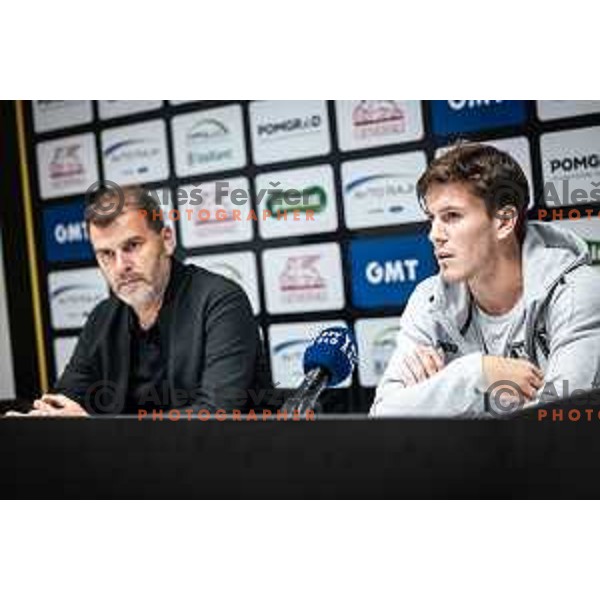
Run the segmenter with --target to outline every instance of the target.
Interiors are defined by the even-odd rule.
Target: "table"
[[[321,418],[314,422],[200,422],[196,421],[162,422],[132,418],[60,419],[0,419],[0,496],[7,498],[461,498],[579,498],[600,496],[600,419],[588,421],[538,422],[536,418],[498,421],[403,420],[368,421],[364,417]]]

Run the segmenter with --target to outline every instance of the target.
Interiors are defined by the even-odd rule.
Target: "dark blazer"
[[[259,391],[270,388],[270,378],[259,332],[247,296],[237,284],[225,278],[193,265],[185,265],[173,258],[172,272],[159,317],[166,335],[161,331],[167,361],[168,399],[161,398],[161,406],[142,407],[168,409],[181,407],[206,408],[211,411],[247,408],[248,390]],[[80,336],[73,355],[56,386],[56,391],[80,403],[92,414],[120,414],[126,403],[129,379],[132,309],[112,294],[92,311]]]

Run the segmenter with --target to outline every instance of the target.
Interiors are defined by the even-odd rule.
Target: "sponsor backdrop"
[[[489,142],[513,154],[520,161],[532,185],[530,218],[539,217],[539,208],[592,207],[600,201],[600,101],[492,101],[316,100],[308,101],[35,101],[27,104],[28,149],[39,244],[43,298],[46,314],[46,346],[55,379],[68,359],[88,313],[109,292],[95,264],[82,219],[85,190],[99,179],[125,184],[143,184],[156,195],[176,232],[180,257],[235,280],[246,291],[265,337],[275,383],[284,388],[296,387],[301,378],[301,357],[310,339],[324,327],[343,323],[355,330],[360,352],[359,368],[352,379],[327,396],[326,411],[365,412],[392,350],[404,305],[417,284],[437,270],[427,238],[428,227],[416,200],[415,183],[429,161],[458,137]],[[596,218],[561,223],[581,234],[589,243],[597,263],[600,244],[600,221]]]

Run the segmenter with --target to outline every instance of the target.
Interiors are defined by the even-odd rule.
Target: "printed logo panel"
[[[48,284],[50,303],[51,325],[56,330],[74,328],[82,328],[91,312],[98,303],[108,297],[108,289],[104,279],[98,267],[74,270],[51,272],[48,277]]]
[[[43,221],[45,256],[49,262],[72,261],[94,260],[94,254],[88,236],[87,228],[84,221],[84,205],[83,200],[72,204],[48,207],[43,210]]]
[[[261,237],[268,239],[297,236],[336,231],[338,225],[336,199],[332,168],[329,164],[315,167],[274,172],[259,175],[256,179],[256,193],[259,218],[259,229]]]
[[[250,241],[253,237],[253,221],[257,220],[257,216],[251,205],[249,185],[246,178],[241,177],[235,179],[206,182],[183,187],[178,190],[180,198],[173,201],[180,213],[179,223],[183,247],[195,248]]]
[[[169,174],[166,140],[165,124],[163,120],[155,120],[147,122],[104,130],[101,135],[104,170],[106,179],[121,185],[137,184],[166,179]]]
[[[265,250],[262,257],[267,309],[270,314],[295,313],[343,309],[345,304],[341,264],[340,249],[336,243],[325,243]]]
[[[310,345],[323,330],[332,327],[347,327],[345,321],[326,321],[282,324],[270,325],[269,330],[269,343],[273,384],[282,389],[295,389],[300,385],[304,377],[303,364],[303,359],[306,348]],[[349,388],[353,379],[349,378],[335,388]]]
[[[540,139],[542,165],[544,182],[544,202],[550,208],[585,204],[600,202],[600,127],[587,128],[543,134]]]
[[[177,177],[182,177],[241,168],[246,165],[246,155],[242,116],[242,110],[239,104],[220,108],[190,113],[174,117],[172,121],[173,141],[175,149],[175,160]]]
[[[248,297],[252,307],[254,315],[260,314],[260,302],[258,290],[258,277],[257,272],[256,257],[253,252],[248,251],[201,256],[189,257],[186,262],[190,263],[223,276],[237,283],[245,292]]]
[[[55,372],[58,378],[61,376],[69,361],[75,349],[79,337],[71,336],[73,337],[59,337],[55,338],[53,343],[55,363]]]
[[[339,147],[342,151],[346,151],[392,144],[397,144],[421,139],[423,135],[423,127],[420,101],[390,100],[337,100],[336,105],[336,111]]]
[[[359,380],[362,387],[376,387],[381,379],[393,352],[396,346],[396,340],[400,325],[400,316],[393,317],[366,319],[358,319],[355,324],[359,361],[358,366]]]
[[[93,118],[92,103],[90,100],[33,100],[32,102],[34,129],[35,133],[41,133],[74,126],[91,122]]]
[[[541,100],[537,102],[537,112],[540,120],[551,120],[575,116],[584,115],[595,113],[600,113],[600,101],[596,100],[592,101],[580,100],[575,101],[571,100]]]
[[[326,101],[320,100],[294,101],[277,100],[275,101],[259,101],[250,103],[250,113],[251,133],[254,162],[259,165],[328,154],[331,148],[327,106]]]
[[[438,269],[431,244],[424,234],[407,235],[353,240],[350,246],[350,254],[352,266],[352,279],[353,303],[358,308],[403,307],[419,282],[436,273]]]
[[[163,104],[163,100],[99,100],[99,113],[100,119],[107,119],[120,117],[128,115],[140,113],[161,108]]]
[[[426,217],[419,205],[416,192],[416,183],[426,167],[426,157],[422,151],[343,163],[341,170],[345,218],[348,229],[356,229],[426,221]]]
[[[440,100],[430,102],[434,135],[444,135],[471,132],[524,123],[526,116],[526,106],[524,101],[494,100]]]
[[[95,139],[93,133],[66,137],[40,143],[36,146],[39,186],[41,199],[47,199],[61,197],[83,193],[94,183],[98,181],[98,172]]]

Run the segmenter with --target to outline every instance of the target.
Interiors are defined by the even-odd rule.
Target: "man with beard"
[[[158,201],[141,188],[128,188],[117,194],[110,190],[97,194],[86,208],[85,217],[90,239],[99,267],[111,290],[111,296],[96,307],[87,320],[72,357],[56,385],[55,392],[35,401],[31,415],[137,414],[139,410],[183,408],[207,409],[210,413],[244,409],[248,400],[248,391],[268,387],[268,376],[258,330],[246,295],[239,286],[227,279],[195,266],[182,264],[174,257],[175,245],[172,229],[164,225]]]

